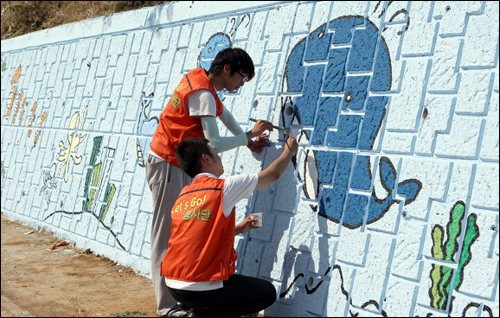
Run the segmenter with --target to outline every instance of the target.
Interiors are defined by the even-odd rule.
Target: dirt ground
[[[73,247],[73,243],[48,250],[54,243],[62,243],[47,233],[41,233],[21,224],[10,221],[2,216],[1,224],[1,317],[39,316],[44,317],[133,317],[156,316],[154,293],[151,280],[137,274],[130,268],[119,265],[104,257]]]
[[[1,40],[7,39],[29,33],[87,19],[91,19],[116,13],[132,10],[136,10],[145,7],[155,6],[169,2],[171,1],[1,1]]]

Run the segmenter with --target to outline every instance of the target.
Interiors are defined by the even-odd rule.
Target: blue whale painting
[[[296,44],[288,58],[281,91],[286,93],[282,103],[281,115],[284,123],[289,122],[301,126],[308,132],[304,134],[311,146],[322,150],[306,150],[304,192],[307,198],[319,200],[319,215],[350,228],[357,228],[365,223],[369,224],[381,219],[393,204],[401,201],[394,199],[396,193],[405,197],[405,206],[415,200],[422,186],[419,180],[411,179],[397,183],[396,169],[387,157],[381,157],[379,161],[379,172],[381,185],[387,193],[386,198],[378,198],[375,192],[371,172],[370,153],[374,153],[373,146],[384,119],[389,98],[382,93],[391,89],[391,58],[386,42],[377,28],[373,23],[361,16],[347,16],[336,19],[324,24]],[[357,193],[348,193],[351,188]]]

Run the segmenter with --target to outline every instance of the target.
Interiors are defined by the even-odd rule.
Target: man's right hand
[[[259,119],[254,126],[251,131],[247,132],[247,136],[248,140],[250,140],[255,137],[260,136],[265,130],[271,131],[273,130],[273,126],[271,122],[264,120]]]

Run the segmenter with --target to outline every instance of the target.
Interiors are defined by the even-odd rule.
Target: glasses
[[[242,78],[242,82],[244,82],[244,83],[248,81],[248,76],[243,75],[243,74],[238,71],[236,71]]]

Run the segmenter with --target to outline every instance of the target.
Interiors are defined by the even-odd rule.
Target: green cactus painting
[[[454,281],[452,283],[453,272],[453,268],[436,264],[432,264],[432,269],[430,273],[430,277],[432,281],[432,285],[429,290],[430,302],[431,307],[441,310],[446,310],[451,284],[454,290],[459,290],[463,280],[463,275],[465,267],[470,261],[472,257],[471,250],[471,246],[479,236],[479,230],[476,223],[477,219],[477,215],[473,213],[468,216],[465,232],[465,236],[458,260],[457,273]],[[452,262],[457,262],[456,258],[459,247],[459,240],[462,230],[462,224],[465,214],[465,203],[459,200],[450,211],[450,220],[445,231],[447,235],[445,243],[444,230],[440,224],[435,225],[432,231],[433,246],[432,247],[432,255],[434,258]]]

